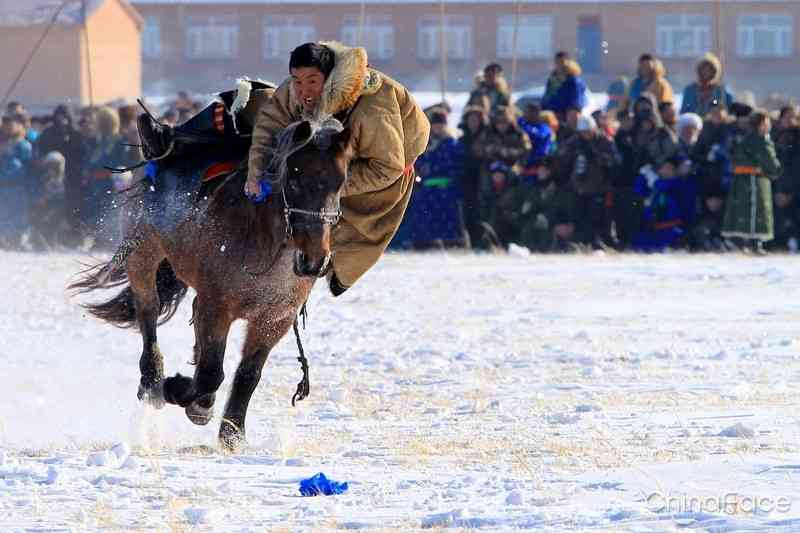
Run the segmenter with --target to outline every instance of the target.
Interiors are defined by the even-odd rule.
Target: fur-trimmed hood
[[[696,66],[697,73],[699,81],[700,77],[699,70],[705,64],[710,65],[715,71],[715,75],[708,84],[710,86],[720,85],[722,78],[722,65],[720,59],[715,54],[708,52],[698,62]]]
[[[334,41],[320,42],[334,53],[334,67],[325,82],[320,102],[317,108],[310,118],[319,118],[334,115],[352,107],[362,95],[375,93],[380,89],[382,82],[380,74],[368,67],[368,58],[366,50],[360,47],[350,47]],[[303,108],[294,92],[291,83],[289,89],[292,106]]]

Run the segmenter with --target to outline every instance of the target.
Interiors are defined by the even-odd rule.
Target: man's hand
[[[413,173],[414,171],[414,167],[417,159],[415,158],[408,166],[404,168],[402,176],[406,178],[410,177]]]
[[[245,187],[244,191],[246,196],[251,197],[257,197],[261,191],[261,187],[258,179],[254,179],[249,176],[246,181]]]

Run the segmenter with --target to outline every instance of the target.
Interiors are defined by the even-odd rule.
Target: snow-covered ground
[[[312,395],[293,409],[289,402],[300,374],[292,338],[285,339],[273,353],[248,414],[249,445],[241,455],[225,455],[214,449],[218,418],[206,427],[193,426],[175,406],[156,412],[137,403],[139,336],[89,319],[63,292],[68,277],[79,268],[79,255],[0,254],[0,529],[134,531],[320,531],[337,528],[398,531],[422,529],[667,531],[685,528],[704,531],[800,531],[800,264],[795,257],[693,256],[477,256],[461,254],[390,255],[353,291],[334,301],[319,286],[313,295],[305,340],[311,366]],[[187,372],[193,342],[187,304],[173,321],[159,330],[168,373]],[[347,495],[305,498],[298,495],[298,481],[319,472],[351,485]],[[238,324],[230,340],[225,374],[233,375],[243,330]]]

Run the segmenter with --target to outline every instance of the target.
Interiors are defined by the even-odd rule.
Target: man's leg
[[[232,120],[223,103],[219,102],[213,102],[182,124],[172,127],[157,123],[150,115],[143,113],[138,118],[137,124],[143,152],[146,159],[161,159],[170,153],[180,144],[212,143],[227,137],[239,137],[234,129]]]
[[[333,231],[333,266],[329,279],[329,286],[333,296],[338,296],[348,289],[373,266],[377,263],[398,230],[411,197],[415,175],[407,177],[401,177],[391,186],[384,190],[342,198],[343,217]]]

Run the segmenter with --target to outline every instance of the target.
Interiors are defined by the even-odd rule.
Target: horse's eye
[[[301,172],[299,168],[295,167],[292,169],[295,174],[300,174]]]

